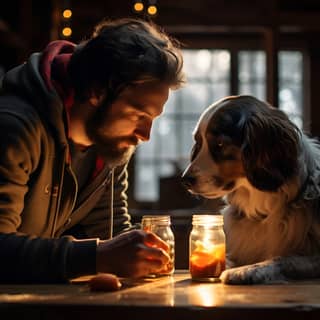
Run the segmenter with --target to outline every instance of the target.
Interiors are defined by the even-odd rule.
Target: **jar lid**
[[[146,215],[142,216],[142,224],[166,224],[170,225],[171,223],[171,217],[168,215]]]
[[[192,224],[194,225],[198,225],[217,226],[222,226],[223,224],[223,215],[221,214],[215,214],[211,215],[207,214],[194,214],[192,217]]]

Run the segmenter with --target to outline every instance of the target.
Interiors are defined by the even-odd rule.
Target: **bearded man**
[[[132,229],[127,207],[127,165],[137,145],[142,141],[148,141],[153,120],[161,114],[171,89],[176,89],[183,83],[182,58],[177,43],[155,25],[138,19],[121,19],[99,23],[89,39],[77,45],[67,41],[50,42],[43,52],[33,53],[27,62],[8,71],[2,80],[0,105],[0,282],[64,282],[79,276],[101,273],[111,273],[126,277],[140,277],[161,269],[168,263],[167,245],[154,234]]]

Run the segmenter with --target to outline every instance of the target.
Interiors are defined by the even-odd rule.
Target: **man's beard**
[[[128,162],[135,151],[139,141],[136,137],[125,137],[109,138],[104,132],[108,122],[106,115],[102,115],[101,112],[96,112],[89,120],[86,125],[86,132],[88,136],[95,146],[97,151],[98,155],[102,157],[110,168],[112,168],[126,164]],[[128,145],[125,147],[121,147],[119,146],[124,143]]]
[[[110,139],[106,138],[102,135],[97,132],[96,138],[97,139],[93,140],[97,151],[97,154],[102,157],[110,168],[114,168],[125,164],[129,161],[136,149],[136,145],[131,145],[122,149],[118,145],[118,139]]]

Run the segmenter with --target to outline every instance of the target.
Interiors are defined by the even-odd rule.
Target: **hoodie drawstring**
[[[114,214],[113,210],[114,194],[114,169],[112,169],[111,174],[111,184],[110,191],[111,189],[110,195],[111,193],[110,200],[110,213],[109,230],[109,238],[112,239],[113,235],[113,218]]]

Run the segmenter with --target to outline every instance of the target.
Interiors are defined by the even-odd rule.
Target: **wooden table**
[[[63,285],[0,285],[0,319],[62,319],[106,319],[172,320],[177,319],[181,320],[224,319],[236,320],[247,319],[291,319],[320,319],[320,280],[304,282],[294,282],[280,285],[230,286],[219,283],[201,283],[191,282],[188,271],[177,271],[173,277],[167,277],[156,279],[146,279],[138,281],[130,281],[123,278],[123,287],[117,292],[90,292],[87,284],[83,282]]]

